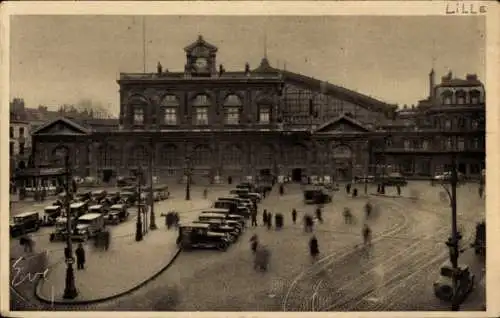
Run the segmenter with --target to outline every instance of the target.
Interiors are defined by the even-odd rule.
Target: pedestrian
[[[206,199],[207,199],[208,193],[208,191],[206,187],[203,192],[203,198]]]
[[[304,231],[307,232],[312,232],[313,226],[313,218],[309,215],[305,215],[304,218]]]
[[[268,225],[267,224],[267,218],[268,214],[267,209],[264,209],[262,217],[263,225],[264,226]]]
[[[397,192],[398,196],[401,196],[401,186],[399,185],[397,185]]]
[[[256,253],[258,245],[259,241],[258,243],[258,238],[257,234],[254,234],[250,239],[251,249],[254,254]]]
[[[109,231],[105,231],[104,234],[104,250],[107,251],[109,249],[111,236]]]
[[[273,217],[272,213],[269,212],[267,216],[267,226],[268,230],[270,230],[272,226],[272,215]]]
[[[356,188],[354,188],[352,192],[352,197],[355,198],[357,197],[358,193],[358,189]]]
[[[77,269],[79,270],[84,269],[85,263],[85,251],[83,247],[82,243],[79,243],[77,248],[75,252],[77,265]]]
[[[284,185],[282,184],[280,184],[279,188],[279,192],[280,196],[283,196],[284,194]]]
[[[478,190],[479,196],[482,200],[484,193],[484,189],[482,184],[481,183]]]
[[[251,224],[252,226],[256,226],[258,225],[257,222],[257,212],[255,211],[253,211],[251,215]]]
[[[346,187],[346,193],[349,194],[350,194],[351,186],[351,184],[349,183],[347,183],[345,189]]]
[[[309,242],[309,251],[311,256],[314,262],[316,260],[318,255],[319,255],[319,248],[318,241],[315,235],[313,235]]]
[[[293,224],[296,224],[297,214],[297,212],[295,208],[292,210],[292,218]]]
[[[370,202],[367,202],[364,207],[366,218],[369,218],[371,214],[372,210],[372,206]]]
[[[352,224],[352,214],[349,208],[347,207],[345,207],[343,213],[345,224]]]
[[[320,223],[323,223],[322,215],[322,211],[321,207],[317,207],[316,212],[316,217]]]
[[[265,246],[259,244],[257,247],[254,260],[254,268],[255,270],[259,269],[261,271],[267,271],[268,265],[269,264],[270,252]]]
[[[228,184],[232,184],[233,179],[232,178],[231,176],[228,176],[228,180],[227,178],[228,182]]]
[[[363,241],[365,246],[371,246],[371,230],[369,226],[365,223],[363,227],[362,233],[363,237]]]

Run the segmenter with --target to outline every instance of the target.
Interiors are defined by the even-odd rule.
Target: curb
[[[65,301],[55,301],[49,300],[43,297],[40,292],[41,287],[43,283],[43,279],[39,278],[35,284],[34,290],[34,294],[37,300],[41,301],[43,303],[53,305],[83,305],[94,304],[116,299],[123,296],[130,294],[144,286],[155,279],[171,266],[180,254],[182,249],[177,249],[173,256],[167,264],[157,272],[137,285],[125,291],[106,297],[97,299],[76,301],[71,300]]]
[[[419,198],[413,197],[402,196],[394,195],[389,195],[373,193],[370,193],[371,196],[385,197],[388,198],[394,198],[411,199],[417,199]]]

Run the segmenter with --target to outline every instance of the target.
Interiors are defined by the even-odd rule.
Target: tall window
[[[429,141],[427,140],[423,140],[422,143],[422,149],[424,150],[428,150],[429,146]]]
[[[411,146],[410,141],[408,140],[404,140],[404,149],[406,150],[410,150]]]
[[[204,94],[198,94],[194,99],[192,105],[195,109],[194,124],[197,125],[208,125],[208,119],[209,107],[211,106],[211,102],[208,96]]]
[[[480,143],[479,138],[474,138],[472,141],[472,148],[475,149],[479,149],[480,147]]]
[[[24,127],[20,127],[19,130],[19,136],[22,137],[23,137],[25,132],[25,128]]]
[[[209,147],[205,145],[199,145],[193,150],[192,161],[193,165],[208,165],[210,162],[211,157],[210,159],[211,152]]]
[[[243,164],[243,153],[240,147],[236,145],[229,145],[224,151],[223,156],[223,160],[225,165],[238,165]]]
[[[180,162],[178,159],[179,157],[179,152],[177,146],[176,146],[172,144],[167,144],[162,146],[160,153],[160,165],[162,165],[170,167],[178,166]]]
[[[198,125],[208,125],[208,107],[203,107],[199,106],[195,108],[195,124]]]
[[[14,138],[14,127],[10,127],[10,138]]]
[[[270,121],[270,107],[268,106],[259,106],[258,122],[262,124],[268,124]]]
[[[457,142],[457,147],[459,151],[464,151],[465,149],[465,142],[463,138],[459,138]]]
[[[144,123],[144,109],[141,107],[135,107],[133,111],[133,121],[134,125],[143,125]]]
[[[450,130],[452,126],[451,124],[451,120],[447,119],[446,121],[445,119],[445,129],[449,130],[449,128]]]
[[[161,103],[161,107],[163,111],[163,123],[166,125],[175,125],[178,123],[177,119],[178,115],[179,103],[177,96],[173,95],[166,95],[163,99]]]
[[[448,105],[452,104],[452,96],[454,94],[450,91],[446,91],[444,92],[443,92],[441,96],[442,96],[442,100],[444,105]]]
[[[456,95],[456,100],[457,104],[462,105],[466,103],[466,95],[465,91],[461,90],[460,90],[458,91],[457,91],[455,95]]]
[[[24,155],[25,153],[25,144],[24,142],[20,142],[19,145],[19,153],[20,155]]]
[[[225,123],[231,125],[235,125],[240,123],[240,115],[242,107],[242,103],[240,99],[237,95],[233,94],[227,96],[224,102],[224,109]]]
[[[479,104],[480,100],[480,92],[477,90],[472,90],[470,93],[470,103],[473,104]]]
[[[451,137],[448,137],[446,140],[446,148],[447,150],[451,150],[453,147],[453,141]]]
[[[139,146],[135,146],[132,150],[132,154],[130,158],[130,165],[139,167],[140,166],[144,166],[144,168],[147,164],[147,152],[144,146],[138,145]]]

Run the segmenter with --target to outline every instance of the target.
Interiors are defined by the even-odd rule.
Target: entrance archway
[[[333,166],[334,175],[333,178],[337,181],[342,181],[349,180],[353,177],[352,174],[352,160],[353,154],[351,149],[348,145],[338,144],[333,144],[329,154],[329,159]]]
[[[102,180],[105,184],[106,183],[110,182],[112,177],[113,177],[113,170],[111,169],[103,169],[102,172]]]
[[[302,182],[303,173],[303,169],[299,168],[293,168],[291,176],[292,182]]]

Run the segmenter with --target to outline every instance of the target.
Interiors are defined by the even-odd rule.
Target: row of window
[[[228,125],[238,125],[241,121],[241,107],[224,107],[224,123]],[[203,106],[196,106],[194,109],[194,113],[193,124],[198,125],[209,125],[209,107]],[[177,125],[179,122],[179,109],[174,107],[164,107],[163,112],[163,125]],[[270,122],[271,115],[271,111],[270,107],[260,107],[258,115],[258,122],[262,124],[266,124]],[[137,107],[133,109],[133,125],[144,125],[144,107]]]
[[[454,103],[457,104],[461,105],[468,104],[476,104],[476,105],[480,103],[480,91],[476,90],[471,91],[468,95],[465,91],[461,90],[460,90],[454,93],[454,95],[452,91],[446,90],[448,91],[445,91],[441,94],[442,98],[442,103],[445,105],[450,105]]]
[[[455,150],[464,151],[467,147],[468,142],[469,149],[480,149],[484,148],[484,140],[481,140],[481,138],[475,138],[471,140],[466,141],[466,138],[456,138],[451,137],[444,139],[439,142],[440,149],[447,150]],[[403,146],[405,150],[430,150],[431,144],[430,140],[403,140]],[[386,147],[392,147],[393,145],[392,140],[386,139]]]
[[[25,127],[20,127],[18,128],[19,136],[20,137],[24,137],[25,131]],[[10,129],[10,139],[15,138],[15,127],[11,126]]]
[[[24,155],[25,153],[25,144],[26,143],[23,142],[19,143],[18,154],[20,155]],[[15,155],[15,142],[10,142],[9,147],[9,151],[10,155]]]
[[[463,129],[467,128],[474,129],[478,129],[480,126],[480,120],[475,119],[471,119],[464,117],[460,117],[458,118],[452,119],[448,118],[444,119],[440,118],[435,118],[434,121],[434,126],[437,128],[443,128],[447,130],[449,130],[456,127],[456,128]]]

